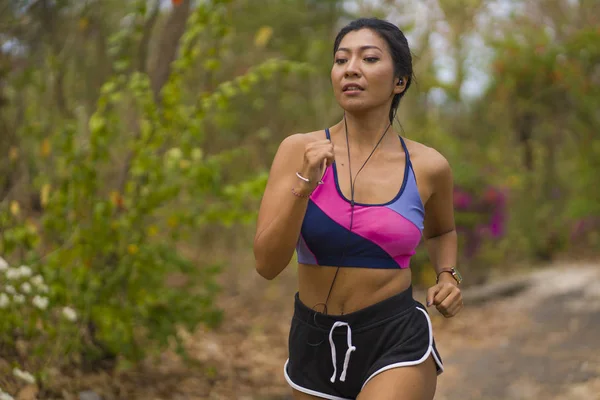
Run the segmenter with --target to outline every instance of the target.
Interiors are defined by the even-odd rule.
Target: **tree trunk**
[[[155,100],[160,102],[160,92],[162,88],[167,81],[171,71],[171,63],[175,60],[177,53],[179,41],[186,29],[186,22],[189,16],[191,7],[191,0],[183,0],[179,5],[174,8],[168,19],[162,32],[159,41],[157,53],[158,55],[151,70],[150,77]]]

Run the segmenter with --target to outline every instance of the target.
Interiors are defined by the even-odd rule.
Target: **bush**
[[[216,42],[227,35],[224,1],[203,2],[194,10],[180,44],[180,57],[173,63],[171,76],[157,100],[146,73],[128,70],[129,59],[117,47],[127,39],[120,33],[111,39],[115,54],[123,54],[114,67],[115,74],[103,85],[96,110],[85,126],[75,119],[63,119],[48,140],[45,163],[36,176],[35,186],[39,191],[41,214],[38,225],[18,211],[17,202],[0,210],[3,230],[0,245],[0,255],[30,266],[16,269],[4,265],[3,285],[8,285],[17,274],[19,288],[30,288],[27,298],[10,292],[0,298],[7,306],[2,318],[1,333],[13,339],[24,338],[39,344],[40,361],[81,362],[94,367],[99,361],[120,359],[134,362],[162,350],[174,341],[183,355],[183,348],[177,332],[180,327],[192,332],[199,322],[214,326],[221,320],[221,312],[213,302],[220,288],[215,281],[220,268],[179,250],[180,243],[208,224],[247,221],[253,216],[245,202],[259,197],[265,185],[266,175],[248,176],[241,182],[224,184],[223,171],[243,153],[242,149],[227,150],[211,155],[203,152],[205,119],[227,114],[231,99],[251,95],[258,86],[276,75],[307,72],[306,66],[282,60],[268,60],[231,81],[222,83],[211,92],[199,96],[186,90],[184,77],[200,56],[199,35],[211,35]],[[23,135],[36,128],[37,120],[32,119],[23,128]],[[27,115],[35,114],[39,105],[31,103]],[[69,320],[75,313],[76,322]]]

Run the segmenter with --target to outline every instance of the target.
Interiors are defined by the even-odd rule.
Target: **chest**
[[[406,156],[402,153],[389,153],[375,154],[365,163],[369,154],[351,156],[350,162],[347,155],[336,153],[336,160],[332,167],[336,186],[342,195],[349,200],[353,198],[356,203],[369,204],[383,204],[392,201],[400,192],[405,182],[405,176],[408,168]]]

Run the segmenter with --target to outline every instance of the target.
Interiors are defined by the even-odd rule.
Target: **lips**
[[[343,92],[356,91],[363,91],[364,89],[363,87],[355,83],[347,83],[349,84],[345,84],[342,89]]]

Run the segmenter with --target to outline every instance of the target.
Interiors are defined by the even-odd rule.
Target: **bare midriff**
[[[399,293],[409,288],[411,284],[411,273],[410,268],[402,269],[379,269],[348,267],[340,268],[327,304],[327,314],[332,315],[347,314],[364,308],[382,301]],[[337,269],[337,267],[298,264],[299,296],[302,303],[318,312],[324,312],[324,305]]]

